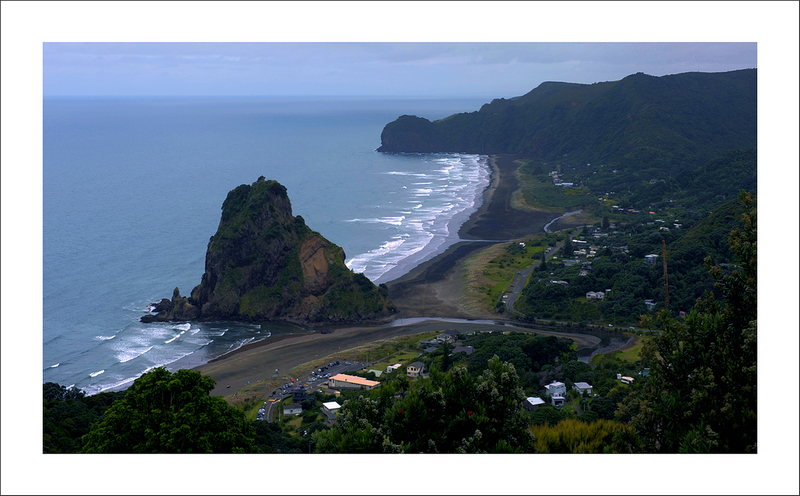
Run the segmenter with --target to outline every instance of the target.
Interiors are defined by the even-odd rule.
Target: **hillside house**
[[[547,394],[550,398],[551,404],[557,407],[563,406],[565,404],[566,388],[566,384],[559,382],[554,382],[545,386]]]
[[[603,292],[593,292],[591,291],[586,293],[586,298],[593,301],[601,301],[605,298],[603,297],[605,296]]]
[[[573,385],[573,389],[579,393],[579,394],[583,395],[584,393],[590,396],[592,395],[592,386],[589,384],[585,382],[578,382]]]
[[[562,396],[566,395],[566,384],[559,382],[553,382],[545,386],[546,391],[548,396],[554,396],[558,395]]]
[[[654,266],[656,263],[659,255],[655,254],[649,254],[644,257],[644,261],[646,265],[650,266]]]
[[[422,375],[424,370],[424,363],[416,361],[408,365],[406,372],[408,377],[418,377]]]
[[[323,403],[323,406],[321,408],[322,412],[326,417],[329,423],[331,423],[337,419],[338,412],[341,407],[336,401],[329,402]]]
[[[466,354],[467,356],[471,355],[474,351],[474,348],[471,346],[458,346],[453,349],[452,354],[462,353],[462,352]]]
[[[388,374],[401,367],[402,365],[399,363],[392,365],[386,367],[385,373]]]
[[[524,408],[529,411],[534,411],[546,403],[544,400],[538,397],[528,397],[524,403]]]

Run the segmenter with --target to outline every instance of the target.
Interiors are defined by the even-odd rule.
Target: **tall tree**
[[[208,394],[216,386],[213,379],[198,372],[182,369],[172,374],[165,368],[159,367],[137,379],[121,400],[114,403],[101,422],[93,425],[91,431],[84,438],[83,452],[96,453],[212,453],[255,452],[253,428],[242,413],[219,397],[213,397]]]
[[[429,379],[411,382],[405,392],[396,391],[394,381],[385,382],[380,389],[347,401],[342,407],[338,424],[329,430],[316,432],[313,436],[317,451],[325,453],[377,453],[381,452],[442,453],[533,452],[533,438],[528,428],[528,417],[522,409],[524,397],[519,378],[512,364],[502,362],[495,356],[489,362],[487,369],[476,378],[463,367],[455,366],[445,373],[432,370]]]
[[[638,430],[644,451],[677,452],[755,452],[757,428],[756,416],[757,388],[757,316],[756,259],[757,247],[756,200],[743,192],[739,197],[747,211],[742,216],[743,226],[730,234],[729,241],[737,262],[728,273],[706,261],[723,301],[718,303],[710,292],[697,303],[684,322],[673,320],[664,311],[659,316],[665,326],[663,332],[645,345],[642,354],[649,363],[651,376],[642,396],[630,396],[617,413],[621,419],[628,420]]]

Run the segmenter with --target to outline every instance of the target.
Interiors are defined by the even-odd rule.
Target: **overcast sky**
[[[3,313],[3,328],[41,330],[42,188],[42,95],[332,95],[465,96],[486,99],[519,96],[547,80],[587,83],[615,80],[636,72],[659,75],[692,71],[723,71],[753,67],[759,70],[759,162],[767,170],[759,186],[759,237],[775,238],[798,225],[798,59],[798,2],[196,2],[1,2],[2,178],[2,307],[21,310]],[[666,492],[759,492],[796,495],[797,444],[783,442],[797,437],[797,408],[780,411],[782,422],[760,422],[758,459],[669,460],[668,468],[682,476],[663,479],[650,459],[631,459],[625,487],[651,487],[656,477]],[[3,478],[4,492],[58,492],[59,484],[85,469],[81,461],[45,459],[23,434],[18,445],[8,441],[6,425],[23,426],[19,433],[36,432],[35,416],[14,404],[36,404],[41,361],[18,351],[30,349],[30,333],[3,332],[3,377],[22,377],[16,387],[4,387],[3,406],[3,449],[4,471],[21,476]],[[764,279],[758,325],[769,337],[785,329],[785,316],[797,316],[797,300],[781,298],[779,292],[798,288],[797,274],[780,265],[783,260],[797,260],[797,244],[763,243],[758,276]],[[207,463],[213,476],[195,480],[161,476],[157,487],[180,490],[256,492],[264,490],[264,478],[233,479],[227,474],[255,467],[256,461],[214,460],[181,459],[176,471]],[[493,478],[481,477],[442,478],[439,474],[418,471],[419,459],[392,460],[395,472],[413,474],[423,487],[489,493],[513,484],[509,493],[530,491],[530,477]],[[763,377],[784,377],[797,372],[797,333],[781,333],[781,346],[771,348],[768,363],[758,365]],[[120,475],[118,458],[93,458],[92,480],[97,487],[116,487]],[[493,463],[490,469],[525,474],[532,459],[523,457]],[[378,469],[358,477],[362,488],[381,488],[394,481]],[[486,458],[457,461],[458,469],[487,470]],[[297,462],[272,459],[268,463],[278,472],[294,469]],[[164,44],[118,42],[270,42],[238,44]],[[558,459],[536,459],[545,471],[561,470]],[[50,477],[23,477],[28,466],[37,466]],[[781,394],[774,382],[765,381],[764,398]],[[573,44],[606,41],[661,42],[656,44]],[[615,459],[598,460],[599,471],[614,470]],[[146,460],[140,459],[129,468],[146,470]],[[445,44],[391,43],[400,41],[443,42]],[[354,44],[322,44],[309,42],[353,42]],[[475,42],[549,42],[485,44]]]
[[[545,81],[561,81],[583,83],[618,80],[637,71],[657,76],[691,71],[716,72],[757,67],[756,43],[475,43],[361,42],[339,43],[315,42],[219,43],[44,43],[43,48],[43,90],[45,96],[80,95],[294,95],[482,97],[487,98],[519,96]]]

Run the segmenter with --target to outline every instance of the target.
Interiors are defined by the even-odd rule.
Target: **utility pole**
[[[662,238],[663,257],[664,277],[665,304],[665,309],[669,312],[668,301],[668,284],[667,261],[667,252],[665,244],[665,240]]]

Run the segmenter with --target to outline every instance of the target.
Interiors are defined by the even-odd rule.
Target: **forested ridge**
[[[714,189],[723,176],[737,182],[751,171],[745,168],[728,175],[730,163],[721,171],[715,159],[735,150],[752,150],[756,149],[757,97],[756,69],[719,73],[686,73],[657,77],[636,73],[618,81],[589,84],[546,82],[521,97],[494,100],[475,112],[457,114],[433,122],[423,117],[404,115],[384,127],[378,152],[455,152],[515,155],[546,171],[558,168],[566,180],[585,187],[594,194],[612,191],[630,193],[634,202],[645,203],[663,197],[666,191],[689,190],[692,196],[702,196],[709,185]],[[650,180],[657,181],[655,188],[646,190]]]

